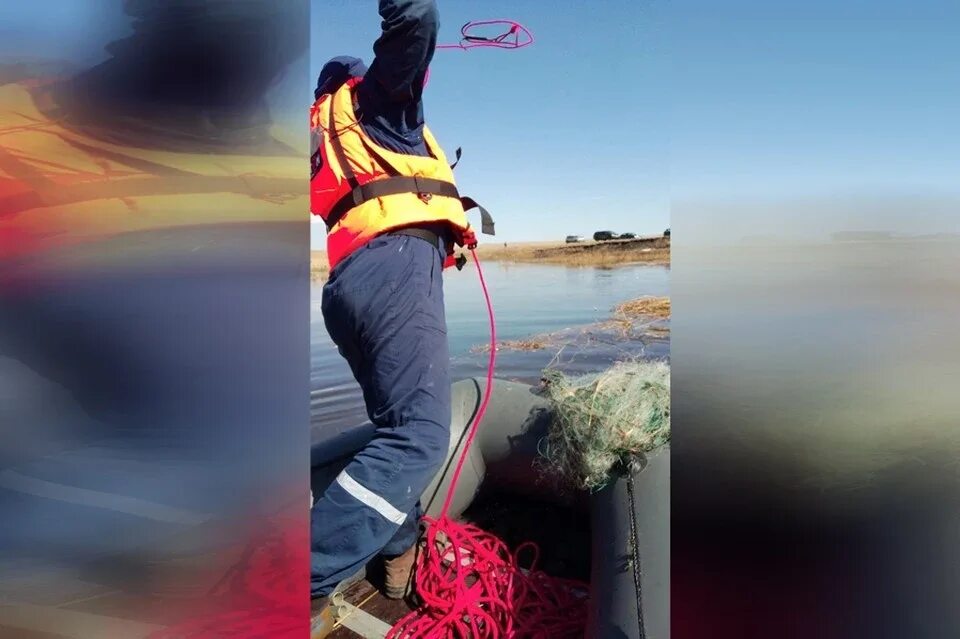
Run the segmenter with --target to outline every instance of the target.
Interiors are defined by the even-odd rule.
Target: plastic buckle
[[[462,271],[463,268],[467,262],[467,258],[461,253],[456,257],[455,261],[455,265],[458,271]]]
[[[351,195],[354,207],[357,207],[361,205],[365,202],[365,195],[363,191],[363,185],[355,187],[351,192]]]
[[[417,196],[424,202],[427,203],[432,199],[432,194],[426,191],[426,184],[421,180],[420,176],[413,176],[414,182],[418,190]]]

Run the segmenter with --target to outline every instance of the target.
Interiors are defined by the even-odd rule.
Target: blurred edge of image
[[[34,637],[222,636],[244,628],[307,632],[308,379],[308,250],[305,105],[309,104],[307,2],[141,1],[107,2],[64,1],[47,3],[7,3],[0,11],[0,430],[0,635]]]
[[[960,553],[960,401],[960,342],[956,329],[960,315],[960,149],[955,131],[960,96],[951,80],[958,72],[960,11],[953,3],[766,3],[685,3],[670,8],[673,106],[671,133],[674,253],[673,396],[675,427],[672,484],[672,612],[675,637],[948,637],[960,635]]]

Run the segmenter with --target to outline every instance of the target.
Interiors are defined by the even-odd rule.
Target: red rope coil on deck
[[[463,447],[439,518],[424,517],[427,526],[425,547],[418,554],[414,576],[416,592],[424,603],[395,624],[386,639],[571,639],[584,637],[588,585],[581,582],[551,577],[536,569],[540,549],[532,542],[523,543],[512,553],[503,541],[475,526],[454,521],[447,515],[469,450],[487,408],[492,390],[496,356],[496,325],[488,289],[475,250],[471,249],[487,308],[490,325],[491,345],[484,395]],[[521,568],[520,556],[528,551],[533,555],[528,568]]]

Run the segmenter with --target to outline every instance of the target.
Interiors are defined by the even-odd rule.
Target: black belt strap
[[[435,247],[440,248],[440,237],[436,232],[420,227],[407,227],[387,232],[387,235],[399,235],[415,237],[422,239],[426,241]]]
[[[491,215],[483,206],[479,205],[476,201],[469,197],[461,197],[461,202],[465,211],[468,211],[474,208],[479,210],[481,217],[481,233],[493,236],[495,235],[495,224]]]
[[[436,233],[427,229],[419,227],[407,227],[385,233],[388,235],[402,235],[416,237],[425,240],[433,246],[439,248],[440,246],[440,236]],[[462,270],[467,261],[464,255],[460,254],[454,259],[454,265],[458,270]],[[452,254],[453,250],[453,246],[449,242],[449,240],[445,240],[445,247],[447,254]]]
[[[405,193],[414,193],[425,199],[435,196],[447,197],[460,199],[459,193],[455,185],[445,181],[417,176],[394,176],[356,186],[348,193],[339,199],[332,208],[326,219],[326,223],[328,230],[336,225],[343,217],[350,210],[372,199]]]

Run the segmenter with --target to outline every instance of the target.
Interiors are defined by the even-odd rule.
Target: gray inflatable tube
[[[549,404],[528,385],[495,379],[490,403],[456,490],[451,507],[452,515],[460,515],[470,504],[482,484],[540,500],[583,509],[591,522],[591,593],[587,637],[594,639],[667,639],[669,635],[669,476],[670,452],[666,447],[645,459],[641,469],[629,477],[623,477],[597,493],[572,501],[540,480],[534,464],[538,446],[552,419]],[[468,430],[485,390],[485,379],[475,378],[454,383],[451,440],[446,463],[421,498],[426,513],[438,515]],[[369,424],[313,447],[313,494],[318,494],[373,434]]]

